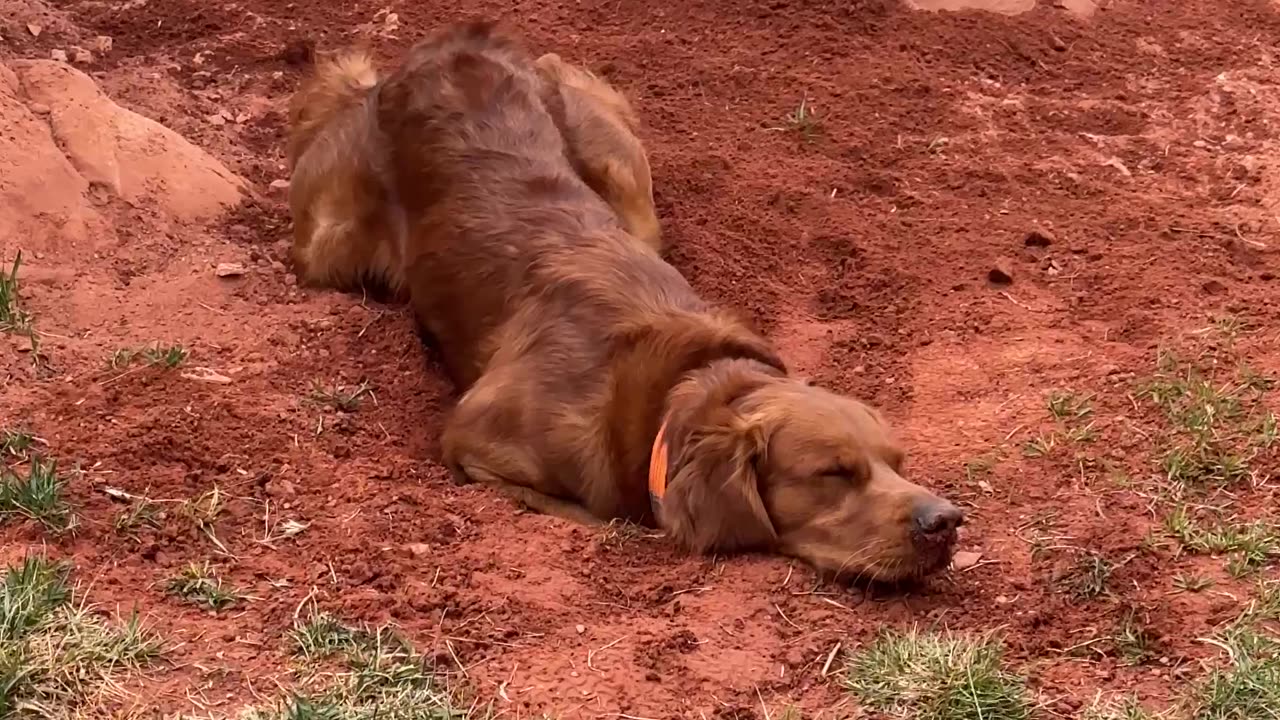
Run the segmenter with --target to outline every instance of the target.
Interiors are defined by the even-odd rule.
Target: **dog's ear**
[[[759,416],[747,417],[734,407],[737,399],[759,385],[734,383],[734,379],[723,378],[710,391],[694,387],[684,398],[676,398],[670,419],[669,436],[671,462],[667,488],[661,503],[659,522],[680,545],[699,553],[714,550],[728,552],[771,547],[777,542],[777,535],[761,496],[758,469],[768,444],[767,430]]]

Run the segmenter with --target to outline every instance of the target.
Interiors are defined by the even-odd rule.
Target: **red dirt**
[[[39,543],[74,561],[95,602],[139,606],[174,643],[173,666],[143,682],[148,707],[234,713],[287,674],[283,636],[305,598],[354,621],[394,622],[507,715],[761,718],[794,703],[811,718],[853,715],[852,703],[820,669],[834,645],[853,650],[883,627],[926,623],[977,631],[1001,627],[1015,662],[1053,711],[1070,716],[1098,692],[1135,692],[1155,708],[1166,704],[1218,651],[1194,640],[1241,609],[1244,595],[1217,560],[1184,556],[1143,542],[1161,524],[1143,496],[1106,482],[1104,461],[1138,478],[1154,475],[1155,413],[1128,399],[1137,379],[1152,372],[1156,346],[1184,343],[1216,314],[1240,314],[1259,328],[1239,342],[1254,367],[1280,372],[1274,325],[1279,309],[1275,163],[1280,94],[1273,77],[1280,13],[1264,0],[1110,1],[1087,21],[1047,5],[1022,15],[915,12],[893,0],[458,2],[449,9],[390,0],[400,27],[388,31],[375,3],[57,0],[53,12],[7,2],[0,58],[38,57],[102,34],[114,43],[89,69],[113,99],[182,133],[256,185],[262,197],[210,227],[173,222],[142,205],[109,204],[114,238],[27,248],[26,298],[54,369],[35,379],[28,355],[6,347],[0,358],[5,424],[28,423],[59,457],[85,468],[70,487],[85,524],[74,538],[48,538],[31,524],[0,525],[6,560]],[[590,65],[633,96],[645,123],[670,259],[710,299],[748,309],[800,371],[885,408],[912,451],[912,475],[971,508],[962,549],[981,552],[985,563],[902,592],[825,585],[801,564],[771,557],[687,558],[659,538],[618,539],[516,509],[485,489],[453,486],[438,463],[437,438],[453,392],[403,310],[336,293],[298,289],[287,269],[288,209],[269,183],[282,176],[282,111],[308,50],[370,41],[387,64],[434,25],[502,9],[535,46]],[[214,530],[234,559],[180,521],[128,541],[110,526],[121,506],[100,491],[105,486],[175,501],[218,486],[232,498]],[[1023,458],[1018,447],[1049,425],[1043,396],[1054,387],[1094,394],[1100,438],[1085,457]],[[253,600],[215,618],[167,597],[157,585],[187,562],[209,558]],[[155,341],[177,342],[234,382],[209,385],[154,368],[120,374],[103,367],[114,350]],[[1116,562],[1114,599],[1075,601],[1056,582],[1078,551],[1033,552],[1026,534],[1038,528],[1056,544],[1099,552]],[[1158,660],[1139,666],[1062,652],[1103,634],[1132,608],[1155,634]],[[377,396],[349,415],[326,411],[306,399],[313,382],[354,385],[367,379]],[[266,507],[272,523],[289,517],[312,523],[298,538],[262,544]],[[1172,577],[1186,571],[1214,576],[1222,593],[1175,594]],[[819,119],[809,137],[780,127],[804,97]],[[244,262],[252,272],[241,280],[214,278],[215,262]],[[1242,506],[1277,507],[1266,484],[1242,497]],[[985,456],[999,460],[980,485],[964,465]],[[24,238],[1,238],[0,259],[10,259]],[[996,262],[1013,276],[1011,285],[987,281]],[[1052,236],[1046,248],[1023,244],[1037,228]],[[39,16],[47,31],[31,38],[27,15]],[[244,122],[209,123],[222,110]]]

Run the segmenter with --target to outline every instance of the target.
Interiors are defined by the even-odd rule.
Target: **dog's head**
[[[658,519],[677,541],[695,551],[774,550],[806,560],[820,570],[842,577],[889,581],[921,577],[944,567],[950,560],[964,515],[953,505],[903,477],[904,453],[893,441],[880,414],[864,404],[774,372],[750,361],[725,361],[692,374],[673,389],[668,404],[669,479]]]
[[[320,61],[312,73],[292,96],[289,103],[287,154],[291,167],[311,144],[317,134],[336,114],[363,100],[379,79],[371,57],[364,51],[354,50]]]

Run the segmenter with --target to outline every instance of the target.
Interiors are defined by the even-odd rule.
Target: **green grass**
[[[179,345],[161,346],[158,342],[142,348],[117,350],[110,359],[109,364],[112,369],[123,369],[131,365],[136,361],[140,361],[146,365],[174,369],[183,364],[189,356],[189,352],[183,347]]]
[[[1266,521],[1238,522],[1225,521],[1207,527],[1201,523],[1183,506],[1178,506],[1165,519],[1165,528],[1190,552],[1208,554],[1228,554],[1228,570],[1237,577],[1250,573],[1280,558],[1280,525]]]
[[[242,595],[216,575],[212,567],[208,562],[200,563],[193,562],[184,567],[177,576],[169,579],[166,584],[166,590],[170,594],[214,611],[226,609],[242,599]]]
[[[1081,420],[1091,415],[1093,411],[1090,398],[1086,397],[1081,397],[1072,392],[1066,391],[1050,393],[1046,401],[1047,408],[1056,421],[1063,422]]]
[[[159,528],[161,523],[161,510],[156,504],[144,498],[140,498],[131,503],[129,507],[117,514],[113,522],[114,529],[120,534],[132,537],[145,527]]]
[[[1180,574],[1174,577],[1173,583],[1176,588],[1185,592],[1197,593],[1212,587],[1214,583],[1212,579],[1204,576],[1194,575]]]
[[[314,384],[309,396],[314,402],[330,406],[342,412],[356,412],[365,396],[372,396],[372,388],[368,382],[363,382],[354,387],[338,385],[328,388],[318,384]]]
[[[34,435],[24,430],[6,428],[0,434],[0,455],[21,460],[26,460],[35,442]]]
[[[486,709],[466,706],[443,683],[428,661],[389,626],[372,629],[352,629],[331,616],[313,611],[309,618],[297,621],[289,637],[294,655],[308,662],[337,657],[344,667],[340,673],[317,673],[305,687],[297,688],[272,705],[251,710],[244,716],[245,720],[478,720],[490,716]]]
[[[795,109],[786,115],[783,126],[770,129],[793,132],[806,142],[811,142],[823,128],[806,95]]]
[[[305,620],[299,619],[290,633],[289,638],[294,656],[307,660],[317,660],[327,658],[338,653],[352,653],[368,638],[367,633],[347,626],[336,618],[326,613],[313,612],[311,616]]]
[[[1250,623],[1237,623],[1222,632],[1216,639],[1228,657],[1227,665],[1213,668],[1205,679],[1198,684],[1192,696],[1193,720],[1280,720],[1280,639]]]
[[[67,480],[58,471],[56,460],[33,457],[27,466],[25,477],[10,469],[0,470],[0,519],[11,514],[35,519],[53,532],[63,532],[73,529],[77,524],[77,519],[62,496]]]
[[[944,632],[912,630],[907,632],[887,631],[851,660],[843,682],[866,706],[893,716],[915,720],[1026,720],[1032,716],[1032,706],[1023,679],[1003,668],[1001,643],[992,636],[973,637]]]
[[[1275,416],[1261,405],[1262,396],[1271,389],[1274,382],[1242,364],[1229,377],[1223,378],[1223,370],[1210,375],[1195,365],[1165,350],[1159,356],[1157,374],[1142,386],[1138,393],[1160,408],[1170,424],[1173,434],[1160,462],[1161,467],[1168,479],[1179,486],[1193,488],[1228,486],[1239,483],[1250,476],[1250,463],[1262,452],[1276,443],[1278,430]]]
[[[108,619],[86,605],[73,603],[73,593],[68,584],[69,568],[33,554],[19,564],[8,568],[0,594],[0,717],[31,718],[97,717],[119,692],[118,676],[144,667],[161,653],[161,645],[156,636],[144,627],[136,613],[126,621]]]
[[[1022,449],[1023,455],[1030,458],[1040,458],[1050,456],[1058,443],[1058,439],[1055,433],[1041,433],[1025,442]]]
[[[1076,598],[1082,600],[1094,599],[1108,592],[1108,582],[1114,570],[1114,564],[1099,554],[1089,552],[1083,555],[1072,569],[1063,579],[1062,584]]]
[[[1119,658],[1127,665],[1139,665],[1152,658],[1154,639],[1146,628],[1138,619],[1133,611],[1128,611],[1117,624],[1111,638],[1111,642]]]
[[[20,302],[19,283],[17,277],[22,257],[20,251],[16,254],[9,273],[0,268],[0,331],[25,335],[31,334],[31,315],[22,309]]]

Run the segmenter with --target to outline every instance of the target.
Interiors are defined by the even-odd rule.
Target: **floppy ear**
[[[716,410],[712,424],[691,430],[683,439],[673,442],[673,472],[662,502],[659,522],[679,544],[699,553],[715,550],[728,552],[770,547],[776,543],[777,536],[760,494],[757,466],[768,442],[761,426],[743,418],[726,405]]]

